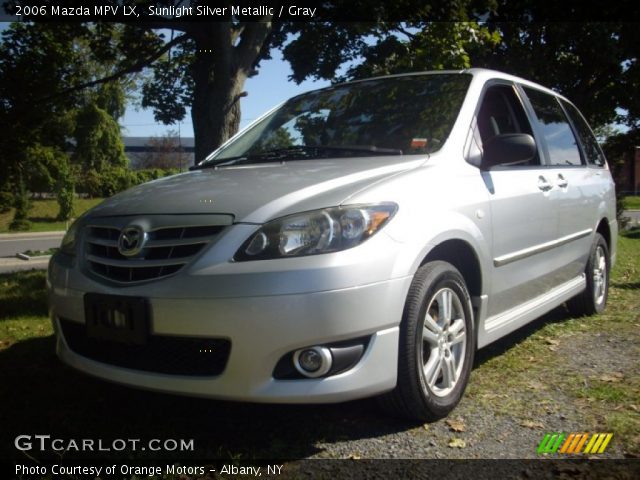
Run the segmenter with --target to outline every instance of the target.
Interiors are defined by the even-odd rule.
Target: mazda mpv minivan
[[[338,402],[378,394],[383,404],[404,416],[420,419],[442,418],[456,406],[468,381],[475,351],[566,302],[572,314],[597,314],[606,307],[610,268],[615,261],[617,229],[613,181],[604,157],[588,124],[571,101],[538,84],[494,71],[473,69],[388,76],[341,84],[296,96],[263,116],[188,172],[141,185],[108,199],[74,222],[50,263],[48,278],[51,316],[57,336],[57,353],[64,362],[91,375],[141,388],[222,399],[292,403]]]

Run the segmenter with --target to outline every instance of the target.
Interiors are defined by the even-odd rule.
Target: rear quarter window
[[[529,88],[524,88],[526,94],[529,99],[534,111],[536,118],[538,130],[544,138],[548,149],[549,161],[551,165],[569,166],[578,166],[582,165],[582,161],[580,151],[574,134],[567,118],[561,106],[555,97],[544,92]]]
[[[587,164],[602,167],[605,163],[605,157],[592,131],[584,118],[575,106],[567,102],[561,101],[573,125],[579,139]]]

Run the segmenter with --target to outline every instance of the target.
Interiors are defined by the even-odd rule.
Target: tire
[[[608,296],[609,284],[610,262],[609,250],[606,242],[600,234],[596,232],[592,245],[588,261],[585,269],[586,281],[586,289],[581,293],[567,302],[567,306],[571,315],[577,317],[598,314],[604,311]]]
[[[390,413],[414,420],[431,421],[447,416],[457,405],[465,389],[472,367],[475,348],[475,337],[473,316],[470,298],[462,275],[451,264],[441,261],[434,261],[426,264],[418,270],[410,287],[400,327],[397,385],[394,390],[379,398],[381,406]]]

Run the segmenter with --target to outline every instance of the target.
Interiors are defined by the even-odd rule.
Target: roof
[[[467,68],[469,69],[451,70],[438,70],[411,72],[396,74],[378,76],[348,81],[309,91],[295,96],[294,98],[300,97],[315,91],[327,90],[345,85],[387,78],[407,77],[412,76],[443,74],[455,75],[458,74],[466,74],[471,75],[476,79],[483,81],[494,79],[501,79],[521,84],[527,86],[542,90],[568,101],[565,97],[555,91],[540,84],[512,75],[496,70],[481,68]]]

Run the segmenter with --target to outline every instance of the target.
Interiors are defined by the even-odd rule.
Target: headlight
[[[60,251],[67,255],[74,256],[76,255],[76,240],[78,228],[78,219],[71,224],[71,225],[64,236],[60,247]]]
[[[243,244],[233,258],[237,261],[260,260],[311,255],[334,252],[354,247],[362,243],[382,228],[393,216],[397,210],[397,205],[392,202],[373,205],[358,205],[329,208],[287,216],[270,222],[264,225]]]

